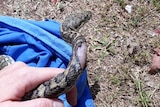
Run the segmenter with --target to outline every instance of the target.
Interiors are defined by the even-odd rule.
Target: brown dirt
[[[156,107],[160,106],[160,77],[159,73],[152,75],[148,74],[153,54],[153,48],[159,47],[160,35],[153,32],[156,29],[160,29],[160,3],[158,0],[59,0],[56,5],[53,4],[53,0],[0,0],[0,15],[7,15],[20,18],[38,20],[42,20],[46,18],[56,19],[54,20],[62,21],[67,14],[73,13],[77,11],[89,10],[93,12],[93,17],[81,30],[82,34],[85,35],[88,43],[88,78],[90,87],[95,103],[96,107]],[[133,10],[131,14],[127,13],[127,12],[124,8],[127,4],[133,6]],[[152,2],[155,1],[156,4]]]

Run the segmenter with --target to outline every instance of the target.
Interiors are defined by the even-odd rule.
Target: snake
[[[29,100],[39,98],[56,98],[61,95],[67,93],[76,83],[80,76],[83,72],[86,66],[87,52],[87,45],[85,37],[79,32],[79,30],[84,24],[90,20],[92,16],[92,12],[90,11],[84,11],[82,12],[72,13],[65,18],[60,27],[60,30],[62,37],[64,40],[65,41],[72,46],[72,53],[71,58],[64,72],[61,73],[47,81],[41,84],[37,87],[34,89],[30,91],[25,93],[25,94],[22,98],[22,100]],[[0,54],[0,69],[4,69],[3,68],[12,64],[16,62],[14,60],[11,56],[2,54],[1,56]]]

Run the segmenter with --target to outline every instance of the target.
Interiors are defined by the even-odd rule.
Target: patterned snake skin
[[[68,65],[68,66],[64,72],[51,79],[50,80],[43,83],[33,90],[25,94],[25,96],[21,99],[24,100],[28,100],[38,98],[54,98],[59,96],[60,95],[65,93],[71,89],[78,79],[82,73],[86,65],[86,61],[87,55],[86,56],[87,50],[86,41],[84,37],[79,33],[78,34],[78,29],[91,18],[92,14],[90,11],[84,11],[86,12],[79,13],[75,13],[68,16],[64,21],[61,26],[61,33],[65,41],[72,45],[72,54],[71,59]],[[14,63],[14,61],[10,56],[6,55],[0,55],[0,69],[2,69],[6,66],[10,65],[10,64]]]

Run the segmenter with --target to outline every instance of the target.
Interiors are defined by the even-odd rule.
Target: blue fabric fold
[[[60,23],[53,20],[37,21],[20,19],[7,16],[0,16],[0,54],[4,54],[12,56],[13,59],[17,61],[22,61],[29,65],[29,66],[42,67],[51,67],[62,68],[66,68],[69,61],[72,53],[72,49],[70,45],[69,45],[61,38],[60,31]],[[87,72],[86,69],[79,79],[76,84],[78,94],[77,98],[78,102],[76,107],[94,107],[94,103],[87,83]],[[65,93],[59,97],[64,103],[65,107],[71,107],[71,105],[67,102]]]

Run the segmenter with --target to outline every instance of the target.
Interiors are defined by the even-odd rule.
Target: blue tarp
[[[66,68],[69,61],[72,53],[72,49],[70,45],[69,45],[61,38],[60,29],[60,23],[53,20],[37,21],[20,19],[7,16],[0,16],[0,54],[6,54],[12,56],[14,60],[18,61],[22,61],[29,65],[29,66],[42,67],[51,67],[62,68]],[[94,107],[94,103],[91,96],[87,82],[87,72],[86,69],[76,84],[77,90],[78,90],[78,94],[77,99],[78,99],[78,103],[76,107]],[[65,94],[59,97],[64,103],[66,107],[72,107],[67,103]]]

